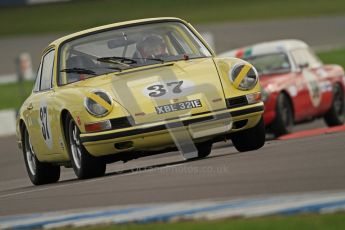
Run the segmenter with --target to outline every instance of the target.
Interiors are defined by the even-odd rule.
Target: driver
[[[150,35],[145,37],[141,40],[141,41],[137,43],[137,49],[140,54],[142,58],[159,58],[168,55],[167,51],[167,47],[162,37],[158,35]]]

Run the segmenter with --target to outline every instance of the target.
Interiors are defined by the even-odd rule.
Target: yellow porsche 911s
[[[243,60],[232,58],[218,58],[197,32],[189,23],[177,18],[153,18],[112,24],[86,30],[63,37],[53,42],[44,50],[32,93],[23,104],[18,114],[17,125],[18,142],[23,151],[27,172],[34,185],[57,182],[60,176],[60,166],[73,167],[76,176],[80,179],[104,176],[107,163],[132,160],[141,157],[179,149],[185,159],[204,158],[210,154],[212,145],[215,141],[231,139],[235,148],[240,151],[248,151],[261,148],[265,141],[265,133],[262,115],[264,110],[257,73],[254,67]]]

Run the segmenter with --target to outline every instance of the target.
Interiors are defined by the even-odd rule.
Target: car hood
[[[105,90],[111,94],[115,102],[121,105],[134,119],[136,123],[143,123],[152,122],[189,115],[194,115],[220,109],[226,108],[223,92],[218,73],[212,58],[204,58],[200,59],[183,60],[175,62],[143,67],[89,79],[83,83],[83,86],[92,89],[101,89]],[[184,108],[190,104],[184,104],[180,107],[171,106],[169,105],[181,103],[191,101],[191,108]],[[180,109],[174,112],[174,108]],[[164,109],[159,110],[163,105]]]
[[[279,74],[261,75],[260,78],[260,83],[263,88],[271,87],[270,91],[272,88],[276,89],[284,87],[284,85],[285,85],[292,81],[293,79],[292,73],[285,73],[283,74]]]

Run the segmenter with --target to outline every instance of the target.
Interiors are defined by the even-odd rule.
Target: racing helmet
[[[143,58],[158,58],[167,54],[166,49],[167,48],[163,38],[161,36],[157,35],[147,35],[149,36],[145,36],[142,40],[137,43],[137,49],[140,54]]]

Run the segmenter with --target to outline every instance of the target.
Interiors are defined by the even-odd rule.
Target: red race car
[[[262,96],[265,103],[265,107],[264,120],[267,127],[275,136],[279,136],[290,133],[292,131],[294,124],[320,117],[323,117],[328,126],[335,126],[344,124],[345,120],[345,77],[343,68],[338,65],[324,65],[305,42],[297,40],[280,40],[256,44],[224,53],[219,56],[236,57],[246,60],[255,66],[260,76],[260,80],[262,87]]]

